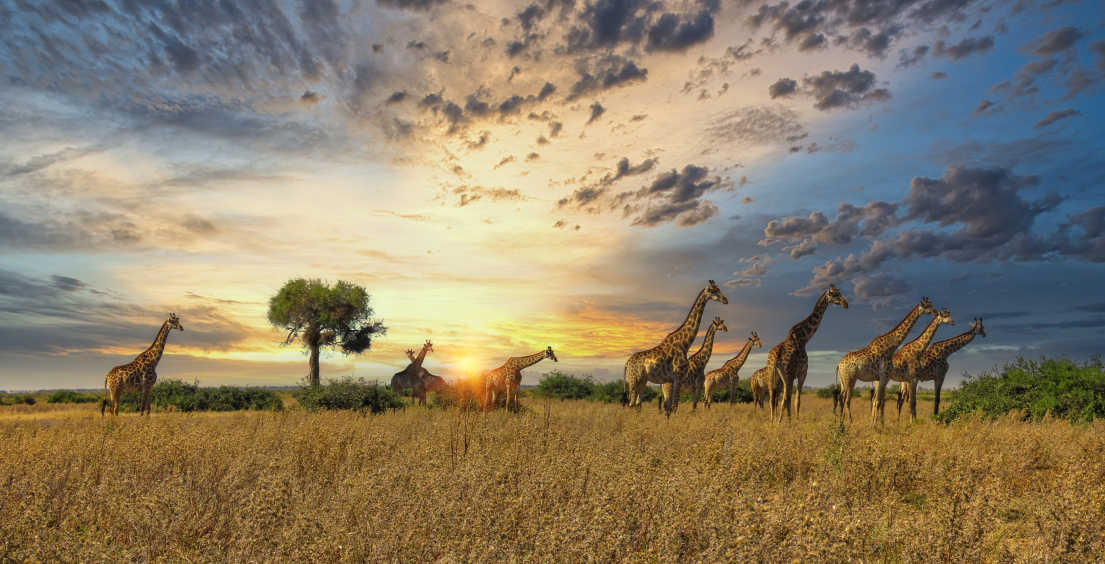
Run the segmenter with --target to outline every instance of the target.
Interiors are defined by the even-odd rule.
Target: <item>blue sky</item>
[[[830,312],[811,344],[810,386],[827,385],[837,358],[890,328],[924,295],[951,311],[958,325],[939,329],[937,340],[957,334],[982,315],[988,334],[951,358],[953,377],[1024,356],[1099,354],[1105,327],[1105,226],[1105,116],[1105,12],[1099,2],[984,2],[956,0],[803,3],[631,0],[454,3],[443,0],[243,4],[101,1],[45,3],[0,2],[0,388],[98,387],[106,370],[142,350],[170,310],[180,314],[187,331],[171,338],[159,375],[209,383],[292,384],[306,372],[301,352],[278,346],[279,336],[265,321],[265,303],[284,281],[300,275],[365,284],[390,332],[362,357],[327,356],[323,376],[353,375],[384,379],[405,365],[404,350],[432,337],[436,346],[426,365],[453,378],[552,345],[565,370],[616,379],[628,354],[651,346],[679,322],[706,279],[723,283],[731,305],[706,312],[724,317],[731,332],[719,338],[711,368],[735,354],[751,329],[773,347],[830,282],[841,287],[853,308]],[[763,362],[766,349],[751,355],[745,377]]]

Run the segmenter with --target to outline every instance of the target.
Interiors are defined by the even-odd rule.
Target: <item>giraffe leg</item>
[[[916,388],[917,384],[916,380],[911,380],[908,390],[908,394],[910,406],[910,418],[911,422],[916,421],[917,416],[916,411]]]
[[[110,390],[111,394],[112,408],[112,412],[113,416],[118,416],[119,402],[122,390],[122,386],[116,386]]]
[[[940,397],[943,380],[943,378],[938,378],[935,382],[935,389],[934,410],[933,415],[936,416],[939,414],[939,409]]]
[[[660,402],[658,405],[658,411],[663,412],[665,407],[670,401],[670,397],[672,393],[672,382],[661,383],[661,393]]]

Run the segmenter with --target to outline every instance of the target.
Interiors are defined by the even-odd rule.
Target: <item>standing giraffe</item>
[[[704,403],[708,409],[711,404],[711,394],[714,389],[728,390],[732,401],[739,375],[739,371],[743,366],[752,348],[763,347],[756,331],[752,331],[749,338],[738,354],[729,360],[721,367],[706,374],[704,380]]]
[[[516,409],[518,405],[517,392],[522,378],[521,370],[533,365],[546,358],[550,358],[555,362],[559,362],[552,349],[549,345],[546,350],[527,356],[510,358],[505,364],[483,374],[482,379],[485,389],[484,402],[486,410],[494,407],[499,393],[503,393],[506,400],[506,407],[509,411],[512,401]]]
[[[842,401],[841,418],[847,410],[848,419],[852,420],[850,405],[854,387],[856,381],[875,382],[880,380],[889,367],[894,350],[900,345],[921,315],[927,313],[935,316],[937,313],[929,299],[925,297],[915,306],[910,311],[897,326],[890,331],[876,338],[862,349],[845,354],[835,367],[842,396],[840,401]]]
[[[757,369],[749,379],[749,384],[751,392],[753,396],[753,401],[757,407],[762,408],[765,406],[765,401],[769,394],[767,388],[775,383],[778,379],[769,377],[769,373],[773,372],[773,367],[765,366]]]
[[[627,361],[624,371],[625,386],[629,396],[628,406],[640,406],[642,393],[648,382],[661,384],[665,413],[669,417],[676,406],[680,382],[687,369],[687,351],[695,339],[707,301],[714,300],[724,304],[729,302],[713,280],[709,280],[707,286],[700,291],[685,320],[676,330],[666,336],[659,345],[650,349],[633,353]]]
[[[777,378],[778,386],[768,385],[768,396],[771,403],[773,420],[775,415],[775,393],[778,388],[782,393],[782,399],[788,418],[793,414],[796,418],[800,415],[801,393],[808,370],[808,357],[804,347],[816,332],[828,307],[832,302],[847,310],[848,306],[847,301],[835,285],[831,285],[818,299],[810,315],[790,329],[783,341],[769,352],[768,365],[771,369],[767,373],[768,378]],[[779,421],[782,417],[782,409],[779,409]]]
[[[170,313],[168,319],[164,322],[151,345],[131,362],[112,368],[105,377],[105,387],[108,397],[101,402],[101,415],[104,415],[108,402],[111,402],[111,413],[118,416],[119,400],[123,391],[136,391],[141,393],[139,413],[149,415],[152,389],[157,379],[156,368],[163,354],[168,333],[174,328],[183,331],[183,327],[175,313]]]
[[[935,387],[934,416],[939,414],[940,394],[944,380],[949,369],[948,357],[971,342],[976,335],[987,336],[981,318],[977,318],[968,331],[957,336],[934,343],[922,352],[915,378],[915,382],[934,381]],[[912,386],[906,395],[911,402],[911,406],[915,406],[915,399],[916,387]],[[904,398],[903,397],[898,403],[899,418]]]
[[[956,325],[949,312],[945,307],[930,322],[923,332],[913,340],[903,346],[893,354],[889,370],[885,371],[883,380],[879,382],[876,394],[876,403],[872,405],[879,410],[878,417],[882,420],[885,403],[885,390],[888,379],[892,379],[899,383],[899,387],[897,403],[901,406],[903,399],[903,393],[912,398],[910,403],[911,411],[911,420],[916,420],[916,406],[915,402],[916,374],[919,368],[920,357],[931,341],[940,324]],[[909,391],[904,391],[907,385]]]
[[[416,356],[412,350],[408,349],[407,355],[411,362],[405,369],[394,374],[391,383],[391,388],[397,392],[407,389],[411,390],[416,404],[425,404],[426,398],[426,388],[423,384],[424,374],[422,364],[428,352],[433,350],[431,341],[428,339]]]
[[[716,316],[708,328],[702,345],[699,350],[688,358],[688,367],[683,381],[692,386],[692,409],[696,411],[699,395],[704,391],[705,373],[705,367],[711,357],[716,331],[728,331],[727,327],[721,318]],[[704,401],[708,404],[708,399],[704,399]]]

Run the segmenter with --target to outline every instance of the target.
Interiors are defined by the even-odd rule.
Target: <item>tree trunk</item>
[[[310,368],[309,379],[310,386],[317,389],[320,385],[319,354],[319,344],[313,344],[309,345],[310,351],[309,364]]]

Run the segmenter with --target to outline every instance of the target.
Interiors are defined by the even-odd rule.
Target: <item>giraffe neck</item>
[[[743,347],[736,356],[724,364],[723,369],[730,369],[736,367],[743,366],[752,348],[752,338],[746,341]]]
[[[682,348],[683,351],[688,350],[697,334],[708,296],[705,288],[698,295],[685,320],[680,327],[666,338],[664,342],[673,343]]]
[[[546,351],[542,351],[528,356],[511,358],[506,364],[515,370],[521,370],[537,363],[546,357]]]
[[[428,347],[424,345],[419,353],[416,358],[412,361],[411,365],[414,370],[418,371],[421,367],[425,357],[427,355]]]
[[[712,353],[712,349],[717,328],[715,324],[711,323],[710,327],[708,328],[702,345],[698,351],[694,353],[693,358],[696,363],[699,362],[704,366],[709,359]]]
[[[882,351],[891,351],[898,347],[908,334],[923,312],[923,307],[918,303],[905,317],[896,327],[876,340]]]
[[[143,352],[140,356],[146,363],[156,365],[162,357],[168,334],[170,330],[168,320],[162,325],[153,342],[147,350]]]
[[[931,341],[936,331],[941,323],[940,317],[938,316],[933,318],[920,335],[901,349],[901,352],[906,356],[912,358],[918,357],[925,348]]]
[[[822,294],[813,309],[810,315],[804,320],[792,327],[788,334],[788,338],[793,340],[797,346],[804,347],[818,328],[829,303],[828,294]]]
[[[926,354],[933,358],[946,359],[952,354],[968,344],[972,341],[976,334],[976,330],[972,327],[971,329],[964,333],[948,339],[934,343],[930,346]]]

